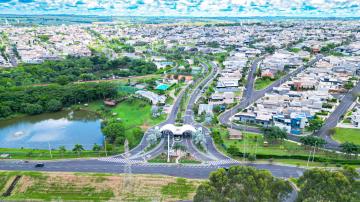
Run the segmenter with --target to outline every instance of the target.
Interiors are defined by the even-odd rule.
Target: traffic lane
[[[298,177],[302,175],[304,169],[295,167],[266,164],[229,164],[221,166],[186,165],[162,164],[148,164],[144,165],[140,164],[136,164],[131,166],[133,173],[142,174],[158,174],[189,178],[208,178],[209,173],[219,168],[227,166],[238,165],[252,166],[258,169],[262,169],[269,170],[274,176],[283,178]],[[110,162],[106,162],[94,160],[88,160],[84,161],[74,161],[52,162],[46,162],[44,168],[35,168],[35,162],[25,163],[17,163],[6,161],[0,161],[0,170],[25,171],[38,171],[61,172],[88,172],[111,173],[124,173],[124,164]]]

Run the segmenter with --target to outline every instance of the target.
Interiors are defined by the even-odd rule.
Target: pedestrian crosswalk
[[[100,158],[97,160],[108,162],[118,163],[125,164],[140,164],[145,163],[144,161],[140,160],[125,159],[123,158],[110,157],[106,157],[104,158]]]
[[[240,162],[239,161],[232,159],[226,159],[214,161],[205,161],[199,164],[176,164],[170,163],[149,163],[145,161],[141,160],[127,159],[115,157],[106,157],[102,158],[97,159],[100,161],[116,163],[122,164],[126,164],[139,165],[147,167],[160,167],[158,166],[166,167],[177,166],[196,167],[211,167],[224,165],[231,164],[237,164]]]
[[[238,164],[239,162],[239,161],[232,159],[223,159],[225,160],[210,161],[204,162],[207,164],[214,166],[222,165],[231,164]]]

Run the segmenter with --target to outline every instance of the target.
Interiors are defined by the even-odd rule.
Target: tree
[[[62,108],[62,103],[59,101],[55,99],[51,99],[47,104],[47,111],[52,112],[60,111]]]
[[[106,123],[105,127],[102,128],[102,131],[109,141],[110,143],[114,143],[115,141],[121,144],[125,141],[125,129],[123,123],[118,121],[111,121],[108,123]]]
[[[274,46],[266,46],[265,49],[266,52],[270,54],[271,54],[275,53],[276,47]]]
[[[357,145],[353,143],[347,142],[344,143],[340,145],[341,149],[341,151],[347,154],[359,154],[360,152],[360,145]]]
[[[310,120],[309,123],[308,129],[314,132],[318,130],[323,126],[324,122],[321,118],[315,117],[315,118]]]
[[[348,90],[352,89],[354,86],[354,85],[352,81],[348,81],[344,84],[344,88]]]
[[[312,136],[305,136],[300,138],[300,142],[304,144],[305,145],[309,146],[322,147],[326,144],[326,141],[323,139],[318,137]]]
[[[300,190],[297,201],[332,201],[336,202],[353,201],[357,201],[359,200],[356,189],[358,185],[355,180],[358,176],[358,174],[354,168],[346,167],[342,170],[338,171],[332,171],[320,169],[314,169],[305,171],[303,175],[299,178],[298,183]]]
[[[66,150],[65,146],[60,146],[59,149],[59,151],[62,157],[63,157],[65,152],[66,152]]]
[[[269,142],[274,143],[280,140],[282,141],[282,140],[287,138],[287,133],[285,129],[280,129],[280,128],[276,126],[271,126],[273,127],[269,127],[263,128],[265,138],[266,138]]]
[[[265,170],[258,170],[252,167],[237,166],[233,166],[227,171],[221,168],[216,171],[211,173],[208,181],[199,186],[194,197],[194,202],[217,202],[240,201],[281,201],[290,193],[292,189],[289,182],[279,179],[273,177],[269,171]]]
[[[43,112],[43,109],[41,105],[37,104],[30,104],[29,103],[25,104],[25,105],[24,109],[23,109],[26,114],[33,115],[39,114]]]
[[[99,156],[100,154],[101,146],[99,146],[99,145],[95,143],[93,146],[92,150],[97,153],[98,153]]]
[[[4,118],[12,114],[12,111],[10,107],[5,105],[1,103],[0,104],[0,118]]]
[[[82,145],[78,144],[76,144],[73,149],[73,151],[77,153],[80,158],[80,156],[81,152],[85,150]]]
[[[63,75],[59,76],[56,80],[56,84],[57,83],[61,85],[65,85],[69,83],[70,81],[70,80],[69,76]]]

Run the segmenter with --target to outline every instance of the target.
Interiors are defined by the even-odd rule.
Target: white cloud
[[[197,16],[201,15],[206,16],[234,16],[263,15],[300,15],[304,16],[311,15],[315,13],[321,13],[326,16],[332,16],[337,13],[340,16],[360,16],[360,0],[34,0],[31,2],[27,0],[28,3],[22,3],[18,0],[0,0],[0,13],[26,13],[31,14],[35,13],[44,14],[48,13],[89,14],[112,15],[184,15],[188,16],[190,15]],[[239,10],[241,7],[241,13]]]

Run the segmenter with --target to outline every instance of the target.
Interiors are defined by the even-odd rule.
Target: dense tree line
[[[341,170],[331,171],[322,169],[318,169],[308,170],[304,172],[303,176],[301,176],[297,182],[297,186],[301,189],[298,195],[297,201],[324,201],[345,202],[360,201],[360,182],[357,180],[359,176],[358,172],[354,168],[350,167],[345,167]]]
[[[106,78],[114,76],[126,76],[151,74],[157,71],[157,68],[155,64],[139,59],[133,59],[126,57],[113,60],[109,60],[106,56],[100,55],[101,56],[83,57],[69,57],[63,60],[57,61],[46,61],[41,64],[20,64],[18,67],[10,69],[4,69],[0,70],[0,86],[6,86],[4,87],[27,85],[43,83],[53,83],[55,82],[63,85],[73,81],[84,80],[90,80]]]
[[[200,185],[197,189],[196,195],[194,197],[194,202],[219,202],[242,201],[261,201],[265,202],[282,201],[292,190],[289,182],[273,177],[269,171],[263,170],[258,170],[252,167],[234,166],[226,170],[221,168],[216,171],[211,173],[208,181]]]
[[[18,87],[0,88],[0,118],[4,118],[16,113],[23,113],[32,115],[35,114],[39,114],[45,112],[52,112],[61,110],[64,107],[70,106],[74,104],[112,97],[117,96],[117,89],[113,84],[107,83],[85,83],[81,84],[71,84],[63,86],[55,84],[43,86],[24,86]]]
[[[208,180],[199,186],[194,197],[194,202],[213,202],[254,201],[270,202],[281,201],[288,201],[291,197],[290,193],[293,191],[291,184],[298,189],[296,201],[301,202],[319,201],[350,202],[360,201],[360,181],[358,181],[359,175],[355,168],[347,166],[340,170],[332,171],[318,168],[304,171],[303,175],[297,179],[293,179],[289,181],[280,179],[275,177],[267,170],[258,170],[252,167],[238,166],[233,166],[227,169],[221,168],[211,173]]]

